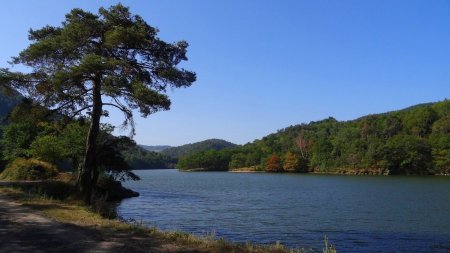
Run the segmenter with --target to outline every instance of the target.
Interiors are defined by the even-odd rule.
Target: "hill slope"
[[[402,110],[379,114],[369,115],[350,121],[340,122],[331,117],[325,120],[288,127],[268,136],[232,150],[214,153],[201,152],[179,160],[178,166],[181,169],[203,168],[207,170],[226,170],[247,167],[251,167],[256,170],[302,172],[325,172],[359,174],[450,174],[450,101],[445,100],[440,102],[416,105]]]
[[[143,169],[163,169],[174,168],[177,160],[161,153],[147,150],[139,145],[135,145],[133,146],[122,150],[122,154],[125,160],[132,168],[136,170]]]
[[[237,147],[237,145],[224,140],[218,139],[210,139],[203,141],[171,148],[161,151],[162,154],[170,156],[175,158],[179,158],[185,156],[194,154],[200,152],[210,150],[220,150],[228,148]]]
[[[143,145],[138,145],[142,148],[148,151],[156,152],[160,152],[167,149],[172,148],[172,146],[162,145],[155,146]]]

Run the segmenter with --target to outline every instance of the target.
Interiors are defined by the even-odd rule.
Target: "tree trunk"
[[[101,87],[100,81],[95,81],[93,85],[93,105],[92,110],[91,121],[89,130],[86,142],[86,148],[84,160],[80,172],[78,179],[78,186],[81,193],[86,203],[90,204],[91,202],[93,191],[97,182],[96,181],[98,176],[97,167],[97,161],[96,146],[97,138],[99,134],[100,124],[100,120],[102,112]]]

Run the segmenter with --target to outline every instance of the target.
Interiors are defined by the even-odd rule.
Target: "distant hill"
[[[153,146],[145,145],[138,145],[132,148],[125,149],[122,153],[125,159],[133,169],[157,169],[174,168],[178,158],[186,155],[190,155],[199,152],[213,150],[218,151],[226,148],[237,147],[237,145],[223,140],[215,139],[211,139],[191,144],[188,144],[177,147],[173,147],[166,145]]]
[[[218,139],[209,139],[204,141],[183,145],[178,147],[174,147],[163,150],[161,153],[167,155],[171,157],[178,158],[185,156],[194,154],[200,152],[211,150],[222,150],[228,148],[233,148],[239,146],[232,143],[224,140]]]
[[[132,168],[136,170],[143,169],[163,169],[174,168],[177,160],[169,156],[159,153],[160,152],[149,151],[144,148],[140,145],[134,145],[136,146],[126,148],[122,150],[122,154],[126,161]]]
[[[172,148],[172,146],[164,145],[153,146],[145,145],[138,145],[142,148],[148,151],[156,152],[160,152],[167,149]]]

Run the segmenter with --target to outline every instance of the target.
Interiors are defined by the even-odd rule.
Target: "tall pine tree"
[[[96,165],[97,156],[95,147],[99,131],[100,117],[109,115],[105,107],[114,107],[123,112],[125,117],[124,125],[130,125],[134,134],[133,119],[133,109],[138,109],[143,117],[161,110],[168,110],[171,104],[166,92],[167,87],[189,87],[196,79],[195,73],[176,66],[181,62],[187,60],[186,51],[188,44],[184,41],[173,43],[166,43],[157,37],[158,30],[147,24],[140,16],[131,14],[128,8],[119,4],[106,9],[100,8],[97,15],[80,9],[74,9],[66,15],[65,21],[59,27],[47,26],[37,30],[29,30],[29,37],[31,44],[17,57],[13,58],[13,63],[25,65],[31,69],[30,73],[10,72],[6,69],[0,69],[0,82],[4,85],[18,89],[22,94],[32,99],[39,104],[73,117],[84,114],[90,116],[90,126],[86,142],[86,151],[84,161],[79,174],[78,185],[85,198],[85,202],[90,202],[98,176]]]

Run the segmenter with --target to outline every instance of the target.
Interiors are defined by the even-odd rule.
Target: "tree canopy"
[[[168,86],[177,87],[188,87],[195,81],[195,73],[175,67],[182,61],[187,59],[186,54],[187,42],[182,41],[171,44],[164,42],[157,37],[158,30],[150,26],[139,16],[131,14],[127,8],[119,4],[108,9],[100,8],[98,15],[78,9],[74,9],[67,15],[65,20],[60,27],[47,26],[37,30],[30,30],[29,38],[32,42],[30,46],[13,59],[13,63],[31,67],[33,71],[29,73],[12,73],[2,69],[3,81],[7,77],[10,86],[15,87],[24,94],[33,98],[35,102],[71,115],[77,115],[86,110],[92,111],[94,106],[94,99],[96,84],[100,86],[100,93],[103,98],[109,98],[101,105],[115,107],[124,112],[128,120],[132,119],[132,109],[138,109],[143,117],[162,109],[169,109],[170,100],[164,93]]]

